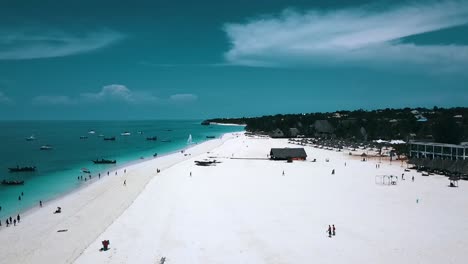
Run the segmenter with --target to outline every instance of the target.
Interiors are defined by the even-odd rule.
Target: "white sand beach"
[[[464,251],[468,246],[468,213],[467,184],[461,180],[459,188],[450,188],[446,177],[436,175],[427,177],[414,171],[405,172],[400,162],[383,162],[376,168],[377,159],[363,162],[344,153],[305,147],[309,159],[292,163],[266,160],[271,147],[298,147],[283,139],[251,138],[241,134],[227,134],[222,138],[206,142],[187,150],[188,156],[178,153],[136,164],[126,168],[126,175],[120,169],[118,174],[105,177],[85,188],[47,204],[42,208],[25,215],[18,226],[0,229],[0,263],[159,263],[163,256],[167,263],[344,263],[466,263],[468,257]],[[400,178],[396,185],[376,184],[375,175],[395,175]],[[221,162],[213,166],[196,166],[194,160],[215,159]],[[328,237],[327,228],[334,223],[337,236]],[[110,240],[109,251],[100,251],[103,240]],[[62,207],[62,214],[52,214],[58,205]],[[401,180],[401,173],[405,173],[405,181]],[[162,171],[156,175],[156,168]]]

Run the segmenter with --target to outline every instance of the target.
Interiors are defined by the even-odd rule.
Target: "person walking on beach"
[[[333,169],[331,174],[334,175],[335,173],[335,169]]]
[[[107,173],[108,177],[109,175],[109,170]]]
[[[332,236],[332,229],[330,225],[329,226],[327,230],[328,234],[329,234],[329,238],[333,237]]]
[[[332,228],[332,235],[335,236],[336,234],[336,229],[333,223]]]
[[[19,224],[20,220],[20,215],[18,213],[17,217],[17,221]]]
[[[285,173],[283,169],[282,174],[282,176],[285,176]]]
[[[42,201],[40,199],[39,204],[41,208],[42,206]]]
[[[100,174],[99,172],[98,177],[100,180]]]
[[[9,220],[11,224],[12,222],[12,217],[10,215]]]
[[[126,173],[126,169],[124,169],[124,173]]]
[[[126,186],[126,180],[124,180],[124,184],[122,185]]]
[[[192,177],[192,172],[190,170],[190,177]]]
[[[6,223],[6,227],[9,227],[9,221],[7,217]]]
[[[412,177],[412,182],[414,182],[414,174]]]
[[[14,226],[16,226],[16,219],[14,219],[13,224],[14,222]]]

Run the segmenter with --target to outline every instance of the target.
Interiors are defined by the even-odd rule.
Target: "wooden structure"
[[[306,160],[307,156],[306,152],[305,152],[304,148],[272,148],[270,152],[270,159],[275,160]]]

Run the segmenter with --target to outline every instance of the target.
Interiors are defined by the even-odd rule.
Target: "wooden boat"
[[[92,163],[97,164],[115,164],[116,162],[116,160],[112,160],[100,159],[102,160],[97,159],[92,161],[94,162]]]
[[[0,183],[3,185],[24,185],[24,181],[10,181],[4,180]]]
[[[21,167],[17,166],[17,167],[8,168],[9,172],[32,172],[36,170],[36,167],[35,166],[31,166]]]

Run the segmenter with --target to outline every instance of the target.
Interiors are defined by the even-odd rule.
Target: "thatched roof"
[[[285,160],[293,158],[304,158],[304,160],[307,156],[306,152],[305,152],[304,148],[272,148],[270,152],[270,155],[272,159],[276,159]]]

